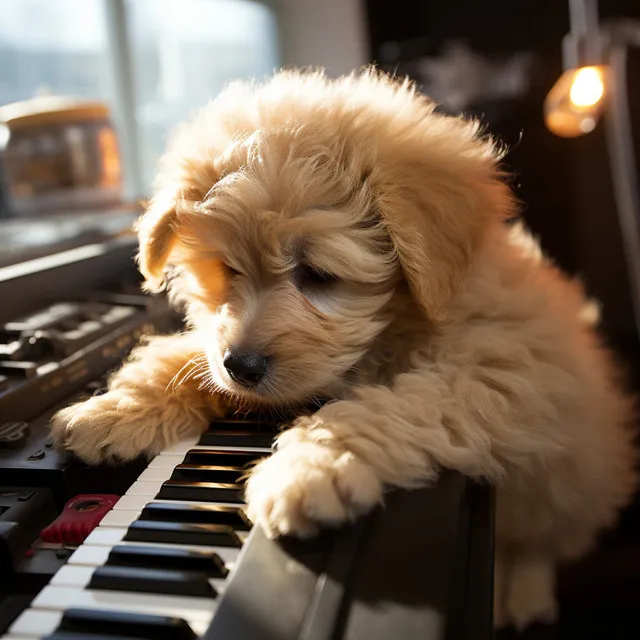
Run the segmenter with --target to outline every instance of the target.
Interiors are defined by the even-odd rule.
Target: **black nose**
[[[267,370],[267,359],[263,356],[257,353],[251,352],[247,353],[237,351],[232,349],[226,352],[224,358],[223,363],[229,374],[234,381],[245,386],[252,386],[257,384],[263,377]]]

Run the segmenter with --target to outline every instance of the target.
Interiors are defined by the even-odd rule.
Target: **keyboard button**
[[[120,566],[175,570],[195,571],[200,572],[212,578],[226,578],[228,571],[224,562],[217,553],[204,551],[190,551],[182,549],[174,549],[166,547],[135,545],[117,545],[111,550],[107,562],[107,566]]]
[[[13,422],[6,422],[0,426],[0,449],[9,448],[20,448],[25,444],[29,436],[30,431],[28,422],[18,421]]]
[[[124,537],[125,541],[169,543],[189,545],[222,546],[239,548],[243,545],[241,540],[231,527],[221,525],[199,524],[186,524],[167,522],[152,522],[139,520],[131,524]]]
[[[95,569],[88,585],[89,589],[98,590],[127,591],[177,595],[193,597],[215,598],[218,594],[210,583],[206,574],[192,571],[150,569],[135,567],[106,566]]]
[[[5,323],[4,328],[5,332],[14,332],[18,333],[27,331],[32,332],[45,329],[62,322],[70,320],[76,316],[80,311],[80,306],[75,303],[60,303],[51,306],[44,310],[16,320]]]
[[[139,520],[191,523],[213,524],[228,525],[237,530],[246,531],[250,530],[251,524],[244,511],[240,507],[187,504],[183,505],[165,502],[152,502],[145,506],[139,517]]]
[[[155,499],[164,500],[169,500],[227,502],[237,503],[243,501],[243,485],[208,482],[198,482],[174,480],[168,480],[162,485]]]
[[[133,637],[147,640],[193,640],[198,637],[183,618],[178,617],[131,613],[120,611],[113,612],[91,609],[77,609],[73,608],[65,611],[57,631],[70,632],[80,634],[108,634],[118,637]]]

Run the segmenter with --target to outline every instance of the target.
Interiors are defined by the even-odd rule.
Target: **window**
[[[253,0],[3,0],[0,24],[0,105],[47,93],[104,100],[109,106],[120,135],[128,195],[134,197],[147,195],[158,157],[164,147],[167,133],[174,125],[215,96],[229,79],[265,76],[278,66],[277,30],[274,14],[266,4]]]

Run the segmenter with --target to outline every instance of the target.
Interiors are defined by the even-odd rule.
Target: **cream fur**
[[[381,503],[385,486],[414,487],[434,480],[443,466],[497,486],[496,623],[523,627],[535,620],[551,620],[555,617],[554,576],[556,564],[584,555],[634,493],[636,456],[631,437],[632,401],[622,392],[615,366],[593,330],[593,309],[580,288],[548,263],[525,231],[504,224],[514,207],[498,168],[499,154],[474,123],[439,115],[411,86],[368,71],[332,82],[320,74],[280,73],[263,86],[234,83],[177,133],[163,162],[158,192],[139,224],[140,266],[150,289],[160,288],[168,264],[170,294],[185,310],[190,329],[185,335],[150,339],[111,380],[108,393],[59,412],[52,423],[55,440],[91,463],[155,453],[188,432],[201,431],[211,418],[239,405],[294,405],[327,395],[336,399],[281,433],[276,454],[254,467],[246,489],[250,517],[272,534],[314,535],[319,525],[338,524]],[[231,381],[222,365],[222,355],[231,345],[259,351],[271,359],[268,376],[250,390]],[[314,285],[300,276],[302,263],[336,277],[327,285]]]

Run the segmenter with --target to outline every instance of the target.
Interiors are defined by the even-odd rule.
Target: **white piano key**
[[[162,485],[166,479],[160,479],[162,480],[148,481],[136,481],[124,495],[143,495],[149,497],[149,499],[155,498]]]
[[[26,609],[14,622],[9,629],[9,633],[19,636],[35,636],[37,637],[50,635],[59,627],[63,612],[33,609]],[[3,640],[7,637],[3,636]]]
[[[91,532],[85,540],[84,544],[103,546],[112,546],[121,542],[127,530],[124,528],[117,528],[101,527],[99,526]]]
[[[111,511],[100,521],[100,528],[105,528],[124,529],[128,528],[131,523],[136,521],[140,516],[140,511]],[[209,502],[202,503],[185,502],[179,503],[188,505],[197,504],[203,504],[210,507],[213,503]],[[180,518],[172,518],[171,522],[180,522]],[[238,535],[247,532],[239,531]],[[225,506],[229,505],[225,502]]]
[[[113,508],[112,511],[121,510],[130,510],[141,511],[150,501],[148,496],[141,496],[123,495]]]
[[[179,454],[176,455],[172,454],[167,454],[165,455],[158,455],[151,461],[147,469],[164,469],[168,470],[167,478],[176,466],[184,462],[184,456]]]
[[[41,640],[42,636],[23,635],[17,636],[19,635],[9,634],[8,635],[4,635],[2,636],[2,640]]]
[[[173,470],[180,462],[177,461],[173,467],[163,467],[159,466],[153,467],[150,466],[146,468],[138,478],[136,482],[147,481],[155,482],[159,480],[162,481],[169,479],[172,474]]]
[[[100,522],[100,526],[121,528],[129,525],[131,522],[139,517],[141,511],[123,510],[110,510]]]
[[[161,452],[162,453],[174,450],[180,450],[184,448],[188,449],[194,446],[196,446],[201,437],[201,434],[197,434],[183,439],[175,443],[166,449]]]
[[[110,551],[112,547],[106,546],[91,545],[85,543],[76,550],[69,558],[66,565],[77,565],[100,566],[106,564]]]
[[[234,547],[227,547],[204,545],[186,545],[167,543],[128,541],[123,540],[127,529],[106,528],[104,529],[96,528],[87,538],[82,546],[69,558],[68,563],[93,565],[106,563],[107,556],[112,547],[120,544],[134,546],[154,546],[199,551],[212,551],[218,554],[226,564],[235,563],[240,550]],[[248,535],[248,532],[235,532],[244,541]],[[90,551],[84,551],[83,548],[90,548]],[[102,553],[96,549],[105,549]]]
[[[56,611],[64,611],[72,607],[82,607],[96,609],[133,612],[138,613],[180,617],[186,620],[197,635],[204,635],[210,623],[216,608],[216,599],[174,596],[103,590],[89,590],[72,587],[46,586],[36,597],[33,602],[33,607]]]
[[[238,452],[263,453],[268,455],[274,452],[271,448],[263,447],[242,447],[204,445],[186,445],[182,443],[179,443],[161,452],[159,455],[164,456],[186,455],[187,452],[192,449],[197,450],[212,450]]]
[[[49,585],[54,586],[85,587],[89,582],[96,567],[73,565],[65,565],[58,570],[49,583]]]
[[[174,503],[177,505],[224,506],[232,506],[243,507],[246,505],[241,502],[223,502],[187,501],[179,501],[163,499],[149,499],[150,496],[138,495],[136,496],[123,496],[117,504],[113,506],[113,511],[134,511],[141,512],[147,504],[156,502],[165,503]]]
[[[50,582],[48,586],[57,587],[74,587],[83,589],[87,587],[95,570],[100,567],[84,566],[73,566],[65,565],[59,569]],[[211,578],[209,581],[220,595],[224,590],[226,585],[226,581],[222,579],[215,579]],[[126,592],[135,594],[143,592],[135,590]],[[135,571],[136,567],[130,567],[131,571]]]

